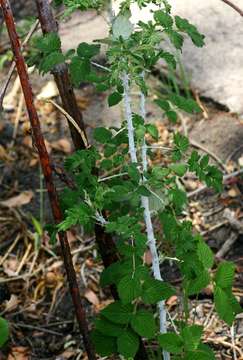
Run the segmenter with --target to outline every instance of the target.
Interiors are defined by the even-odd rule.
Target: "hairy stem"
[[[160,272],[159,262],[159,258],[156,246],[156,242],[154,234],[151,216],[149,206],[149,202],[148,197],[141,196],[141,202],[144,209],[144,217],[146,228],[148,243],[152,258],[152,266],[153,272],[155,279],[162,280]],[[128,133],[129,147],[129,151],[132,163],[137,163],[137,151],[135,143],[133,122],[132,119],[132,113],[130,92],[129,77],[127,73],[124,73],[122,77],[122,81],[124,89],[124,105],[125,115],[127,123]],[[158,304],[160,323],[160,332],[165,334],[166,330],[166,313],[163,300]],[[143,166],[143,170],[146,171],[147,169],[147,149],[145,139],[142,149]],[[145,99],[142,94],[140,107],[141,115],[145,118]],[[169,360],[170,356],[167,352],[163,352],[164,360]]]

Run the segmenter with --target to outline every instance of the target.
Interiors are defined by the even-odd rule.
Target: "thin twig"
[[[228,0],[220,0],[222,1],[228,5],[236,11],[242,16],[243,16],[243,10],[242,10],[236,5],[230,1]]]
[[[3,104],[3,100],[10,82],[12,76],[16,65],[14,60],[11,65],[6,78],[2,87],[1,86],[0,95],[0,111],[2,108]],[[22,44],[21,49],[27,44],[34,33],[37,29],[39,24],[39,20],[36,20],[36,21],[32,26]]]
[[[2,8],[4,17],[10,40],[12,49],[14,56],[18,73],[23,91],[31,125],[34,139],[39,155],[40,161],[45,179],[51,206],[53,214],[56,224],[60,223],[63,219],[63,217],[54,183],[50,160],[41,130],[39,118],[35,107],[33,95],[24,59],[22,54],[14,20],[9,1],[7,0],[0,0],[0,4]],[[65,232],[60,232],[59,236],[63,257],[65,267],[69,284],[70,291],[72,298],[80,330],[83,336],[84,344],[89,360],[95,360],[96,358],[94,350],[90,340],[88,325],[84,308],[82,302],[79,289],[76,275],[72,260],[69,243]]]

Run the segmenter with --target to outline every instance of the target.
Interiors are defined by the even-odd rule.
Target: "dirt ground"
[[[87,359],[74,316],[58,243],[54,248],[50,243],[47,233],[43,231],[43,225],[51,222],[52,218],[37,155],[32,145],[28,121],[20,90],[13,97],[9,96],[8,108],[0,114],[0,302],[0,313],[9,321],[11,329],[11,339],[0,354],[0,360],[69,360]],[[156,123],[159,128],[162,145],[168,145],[173,130],[177,129],[189,135],[192,147],[209,154],[212,162],[217,163],[224,173],[225,179],[223,192],[217,195],[210,190],[200,191],[201,185],[192,175],[184,179],[184,186],[188,192],[189,204],[186,215],[193,223],[195,230],[202,233],[215,253],[220,255],[217,260],[228,259],[236,263],[236,277],[234,285],[234,293],[243,305],[243,231],[237,230],[232,221],[232,217],[242,226],[243,179],[240,171],[243,160],[242,155],[243,119],[226,111],[224,107],[210,99],[202,99],[196,94],[195,98],[203,110],[202,114],[195,116],[180,115],[180,123],[172,126],[163,119],[160,111],[153,103],[155,94],[161,90],[161,80],[156,75],[150,78],[152,89],[147,105],[147,119]],[[85,236],[80,229],[73,229],[68,235],[85,307],[91,323],[96,315],[111,299],[109,292],[99,289],[99,276],[103,268],[97,253],[94,236]],[[243,314],[238,315],[234,325],[234,342],[230,330],[218,318],[212,305],[212,291],[206,288],[197,299],[192,299],[191,314],[198,324],[202,324],[206,327],[205,340],[217,354],[217,360],[234,359],[234,351],[238,360],[243,359]],[[62,166],[64,158],[73,151],[65,118],[51,104],[39,99],[36,103],[48,149],[55,164]],[[83,113],[86,129],[90,137],[95,126],[115,124],[123,113],[122,106],[113,107],[111,111],[107,106],[107,94],[97,94],[92,86],[84,85],[76,93],[80,109]],[[31,77],[35,97],[42,92],[47,83],[53,85],[51,76],[42,78],[35,72]],[[162,265],[163,276],[179,288],[181,280],[175,268],[166,262]],[[173,297],[167,301],[167,306],[173,317],[180,305],[180,297]],[[153,162],[159,164],[163,162],[163,154],[158,151]],[[64,188],[64,184],[56,177],[56,182],[59,192]],[[1,83],[8,69],[8,63],[0,76]],[[233,238],[234,242],[225,250],[225,243]],[[54,89],[53,99],[58,103],[59,99]],[[8,91],[13,90],[13,81]]]

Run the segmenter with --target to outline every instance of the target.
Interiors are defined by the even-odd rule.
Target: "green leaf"
[[[113,92],[113,93],[109,95],[108,100],[109,107],[111,107],[118,104],[123,98],[123,96],[118,92]]]
[[[178,335],[174,333],[165,333],[167,334],[162,334],[158,336],[158,339],[159,343],[163,350],[167,351],[173,354],[178,354],[182,353],[183,349],[183,342],[182,338]]]
[[[112,136],[112,135],[111,131],[103,127],[99,127],[94,129],[93,136],[96,141],[100,143],[105,144],[111,140]]]
[[[135,315],[133,315],[131,322],[131,326],[136,333],[142,337],[145,337],[149,339],[153,338],[155,335],[156,329],[156,325],[155,320],[152,313],[144,310],[138,310]]]
[[[117,352],[117,348],[116,339],[115,337],[105,336],[103,334],[96,330],[94,330],[93,332],[92,330],[91,337],[93,344],[94,342],[96,352],[100,355],[103,356],[109,356]]]
[[[208,269],[212,268],[212,267],[214,263],[214,255],[212,251],[208,245],[202,240],[200,240],[198,244],[197,250],[197,254],[199,259],[202,263],[204,267],[204,268]]]
[[[222,262],[219,266],[216,273],[215,277],[215,281],[218,287],[223,288],[221,289],[232,287],[233,281],[234,280],[235,266],[232,262]]]
[[[159,24],[165,28],[171,28],[173,25],[173,19],[170,15],[165,12],[161,10],[159,10],[154,12],[154,17],[155,21],[159,23]]]
[[[128,305],[123,304],[119,301],[115,301],[109,305],[104,309],[101,311],[101,315],[108,319],[109,320],[117,324],[127,324],[129,323],[132,316],[132,314],[133,308],[131,304],[126,304]]]
[[[40,71],[45,74],[46,73],[50,71],[57,65],[65,62],[65,58],[63,54],[60,52],[56,52],[58,51],[54,52],[53,52],[46,56],[45,57],[43,61],[41,63],[39,67]]]
[[[184,206],[187,204],[187,200],[188,201],[186,192],[178,188],[174,188],[169,190],[169,195],[171,196],[171,200],[175,208],[175,210],[179,212],[183,210]]]
[[[177,32],[173,30],[167,30],[166,32],[168,35],[171,42],[174,46],[177,49],[181,50],[182,46],[183,46],[184,40],[183,36]]]
[[[187,33],[193,42],[196,46],[200,47],[204,46],[204,40],[205,36],[199,33],[197,29],[194,25],[190,24],[189,21],[178,16],[175,16],[175,21],[176,25],[179,30]]]
[[[113,38],[118,41],[121,36],[124,40],[127,40],[131,35],[133,31],[133,25],[130,21],[128,16],[120,15],[118,15],[115,19],[112,25],[112,30]]]
[[[168,100],[175,105],[180,109],[186,111],[184,112],[193,113],[199,113],[202,111],[200,107],[198,105],[193,99],[188,99],[176,94],[170,94]]]
[[[3,346],[7,341],[9,337],[9,327],[8,323],[4,318],[0,317],[0,348],[3,347]]]
[[[145,282],[144,285],[144,289],[142,294],[142,298],[145,303],[148,304],[155,304],[160,301],[168,299],[168,298],[176,293],[175,289],[168,283],[166,282],[154,279],[150,279],[150,280]]]
[[[130,275],[127,275],[119,282],[118,287],[118,293],[121,300],[124,304],[126,304],[130,303],[135,299],[139,297],[141,293],[141,286],[140,281],[139,281],[135,278]]]
[[[167,111],[165,114],[171,122],[175,124],[177,121],[177,113],[174,111]]]
[[[181,164],[173,164],[169,165],[169,168],[177,175],[181,177],[184,176],[187,171],[187,165],[185,164],[179,163]]]
[[[87,76],[90,72],[90,65],[89,61],[81,59],[77,56],[74,56],[71,61],[69,68],[71,76],[72,83],[76,86],[79,86],[82,81],[85,81]]]
[[[220,318],[226,322],[229,326],[231,326],[234,320],[236,314],[232,305],[231,300],[226,291],[217,286],[216,287],[214,291],[214,301],[216,310]]]
[[[155,177],[157,180],[161,180],[163,179],[167,176],[168,176],[170,172],[168,168],[163,168],[158,166],[154,166],[152,170],[152,174],[154,178]]]
[[[173,68],[171,69],[176,69],[176,65],[177,65],[174,55],[168,52],[166,52],[162,51],[161,53],[160,51],[160,58],[164,59],[168,66],[171,67]]]
[[[196,277],[188,282],[187,291],[188,296],[199,294],[201,290],[207,287],[210,282],[211,279],[209,274],[205,269],[203,272],[203,270],[199,272]]]
[[[89,44],[82,42],[84,43],[80,43],[77,49],[77,54],[82,58],[87,58],[89,59],[99,54],[100,49],[100,45],[93,44]]]
[[[122,334],[122,335],[118,337],[117,341],[117,345],[119,354],[123,355],[126,359],[130,358],[134,358],[138,350],[139,346],[139,338],[132,330],[128,329]]]
[[[198,325],[194,325],[190,326],[187,326],[182,329],[181,334],[182,338],[183,338],[185,350],[188,351],[196,350],[198,347],[200,343],[203,332],[203,327]]]
[[[159,136],[159,134],[158,130],[156,126],[152,124],[147,124],[146,127],[147,132],[156,140],[158,140]]]
[[[155,102],[161,109],[165,111],[169,111],[170,109],[170,105],[168,101],[161,99],[156,99]]]
[[[61,48],[61,41],[57,33],[53,32],[54,33],[49,33],[40,38],[36,39],[35,45],[38,49],[47,54],[58,51],[60,52]]]
[[[121,335],[124,331],[124,327],[123,327],[108,320],[102,317],[95,321],[95,329],[99,331],[102,334],[106,336],[116,337]]]
[[[141,178],[141,176],[136,164],[132,164],[128,166],[128,174],[131,179],[137,183],[139,183],[139,182]]]

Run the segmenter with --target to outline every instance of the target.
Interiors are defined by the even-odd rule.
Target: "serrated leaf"
[[[232,287],[233,281],[234,280],[235,266],[233,263],[229,262],[222,262],[219,266],[216,273],[215,277],[215,281],[218,287],[223,288],[221,289]]]
[[[166,32],[169,37],[169,38],[171,42],[174,46],[176,49],[181,50],[182,46],[183,46],[184,40],[183,36],[177,32],[173,30],[167,30]]]
[[[130,321],[132,314],[133,308],[131,304],[126,304],[128,305],[123,304],[119,301],[115,301],[109,305],[104,309],[101,311],[101,315],[108,319],[109,320],[117,324],[128,324]]]
[[[156,99],[155,102],[161,109],[165,111],[169,111],[170,109],[170,105],[168,101],[161,99]]]
[[[152,124],[147,124],[146,127],[147,132],[156,140],[158,140],[159,136],[159,134],[158,130],[156,126]]]
[[[113,93],[109,95],[108,100],[109,107],[111,107],[117,105],[123,98],[123,96],[118,92],[113,92]]]
[[[201,290],[207,287],[210,282],[211,279],[209,274],[208,272],[204,270],[199,273],[195,279],[189,281],[187,288],[187,292],[189,296],[194,295],[200,293]]]
[[[166,52],[162,51],[161,53],[160,51],[160,58],[164,59],[165,61],[169,67],[172,67],[172,69],[176,69],[177,64],[175,59],[174,55],[168,52]]]
[[[154,17],[155,21],[159,23],[159,24],[165,28],[171,28],[173,25],[173,18],[167,13],[162,10],[159,10],[154,12]]]
[[[174,188],[169,190],[169,195],[171,196],[171,200],[174,206],[176,211],[180,212],[184,207],[187,203],[188,199],[187,198],[186,192],[178,188]]]
[[[131,320],[131,326],[136,333],[142,337],[145,337],[149,339],[153,338],[155,335],[156,329],[156,325],[155,320],[152,313],[148,311],[142,310],[138,310]]]
[[[126,304],[130,303],[135,299],[139,297],[141,293],[141,285],[137,278],[133,277],[132,279],[131,275],[126,275],[128,276],[123,277],[119,283],[118,286],[118,293],[122,303]]]
[[[38,49],[47,54],[50,53],[58,51],[60,51],[61,47],[61,41],[57,33],[53,32],[55,33],[50,33],[46,34],[42,37],[37,39],[35,45]]]
[[[9,337],[9,327],[8,323],[4,318],[0,317],[0,348],[6,343]]]
[[[208,245],[202,240],[200,240],[198,244],[197,250],[197,254],[199,259],[200,260],[204,267],[204,268],[209,269],[213,266],[214,262],[214,255],[212,251]]]
[[[80,43],[77,49],[77,54],[82,58],[87,58],[89,59],[99,54],[100,49],[100,45],[93,44],[89,44],[82,42],[84,43]]]
[[[181,177],[184,176],[187,171],[187,165],[182,163],[178,164],[173,164],[169,165],[169,168],[177,175]]]
[[[69,68],[71,76],[72,83],[76,86],[79,86],[82,81],[85,81],[87,76],[90,72],[90,65],[89,61],[85,60],[82,59],[77,56],[74,56],[71,61]]]
[[[196,350],[198,347],[200,343],[203,332],[203,327],[198,325],[190,325],[192,326],[187,326],[182,329],[181,334],[184,344],[185,350],[188,351]]]
[[[91,336],[92,342],[94,343],[96,352],[100,355],[103,356],[109,356],[117,352],[117,348],[116,339],[115,337],[106,336],[96,330],[93,330]]]
[[[175,21],[176,25],[179,30],[187,33],[193,42],[196,46],[200,47],[204,46],[204,40],[205,36],[199,33],[197,29],[194,25],[190,24],[189,21],[178,16],[175,16]]]
[[[183,342],[182,338],[178,335],[174,333],[165,333],[167,334],[162,334],[158,336],[158,339],[159,343],[163,350],[167,351],[173,354],[178,354],[182,353],[183,349]]]
[[[131,35],[133,31],[133,25],[130,21],[128,17],[123,15],[118,15],[115,19],[112,25],[112,31],[113,37],[116,41],[117,40],[121,37],[125,40],[127,40]]]
[[[124,331],[124,327],[123,327],[120,325],[114,323],[102,317],[95,321],[95,329],[99,331],[102,334],[106,336],[116,337],[121,335]]]
[[[217,286],[214,291],[214,301],[216,310],[220,318],[226,322],[229,326],[231,326],[234,320],[235,316],[235,312],[232,306],[230,298],[224,290]]]
[[[166,282],[154,279],[150,279],[150,280],[145,282],[144,285],[144,289],[142,294],[142,298],[145,303],[148,304],[155,304],[159,302],[160,301],[168,299],[168,298],[176,293],[175,289],[168,283]]]
[[[40,71],[45,74],[46,73],[52,70],[57,65],[65,62],[65,58],[63,54],[60,52],[56,52],[58,51],[54,52],[53,52],[46,56],[45,57],[41,63],[39,69],[40,67]]]
[[[176,94],[170,94],[168,100],[175,105],[180,109],[186,111],[184,112],[193,113],[199,113],[202,111],[200,107],[198,105],[193,99],[188,99]]]
[[[174,111],[167,111],[165,114],[170,121],[175,124],[177,121],[177,113]]]
[[[94,129],[93,136],[96,141],[100,143],[105,144],[111,140],[112,136],[112,135],[111,131],[103,127],[99,127]]]
[[[117,345],[119,354],[123,355],[126,359],[129,358],[134,358],[138,350],[139,346],[139,338],[132,330],[128,329],[122,334],[122,335],[117,338]]]
[[[137,183],[139,183],[140,179],[141,179],[141,175],[138,169],[136,164],[132,164],[128,166],[128,174],[131,179]]]

